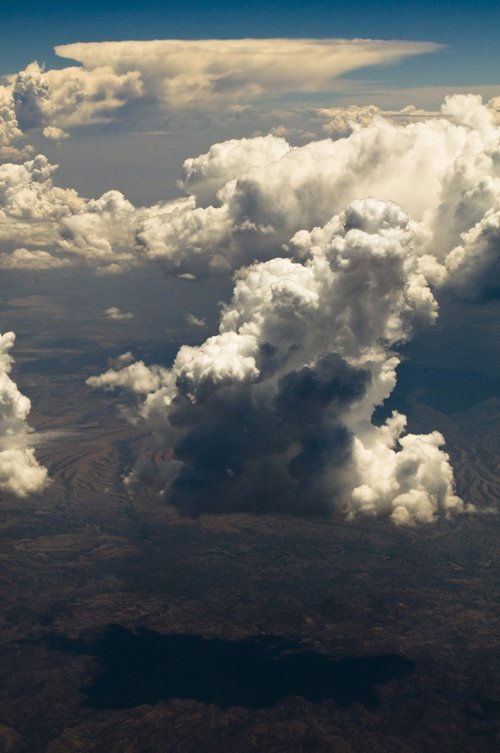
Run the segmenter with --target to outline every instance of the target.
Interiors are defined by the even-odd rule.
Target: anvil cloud
[[[109,121],[124,116],[124,109],[129,105],[156,109],[165,116],[174,117],[180,113],[216,112],[225,107],[240,107],[250,102],[278,99],[288,94],[296,95],[330,91],[338,87],[339,77],[357,69],[395,62],[409,56],[433,52],[441,48],[435,43],[362,39],[298,39],[167,40],[79,43],[56,46],[57,55],[80,64],[45,71],[35,62],[10,79],[17,120],[21,129],[43,128],[48,139],[64,137],[65,128]]]

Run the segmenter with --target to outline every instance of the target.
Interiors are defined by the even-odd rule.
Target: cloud
[[[134,314],[130,312],[123,312],[117,307],[113,306],[106,309],[105,313],[107,317],[113,320],[130,320],[134,318]]]
[[[23,134],[18,122],[15,111],[11,88],[7,86],[0,86],[0,163],[4,161],[17,162],[25,160],[31,156],[32,150],[30,146],[22,144]]]
[[[37,156],[21,164],[6,163],[0,165],[0,246],[8,256],[3,256],[5,266],[15,266],[22,256],[24,268],[30,268],[85,263],[97,268],[112,267],[111,271],[123,271],[122,260],[134,261],[133,240],[133,229],[129,227],[131,222],[139,220],[132,205],[118,191],[109,191],[97,200],[85,200],[72,189],[61,188],[55,185],[52,177],[58,166],[50,164],[44,155]],[[10,258],[11,251],[21,246],[23,253],[16,253]]]
[[[56,135],[58,140],[65,137],[65,129],[78,126],[109,122],[120,108],[143,95],[143,88],[139,71],[127,71],[122,74],[116,72],[108,64],[89,70],[74,66],[61,69],[44,70],[34,61],[24,70],[12,77],[12,94],[17,120],[22,131],[37,129],[44,130],[46,138],[53,139]]]
[[[398,61],[406,57],[437,51],[441,46],[428,42],[389,41],[385,40],[301,39],[238,39],[234,40],[169,40],[79,43],[57,46],[55,50],[58,56],[78,61],[84,67],[71,71],[74,77],[79,70],[89,78],[103,76],[104,71],[119,78],[135,72],[143,87],[143,96],[152,98],[168,111],[207,109],[215,110],[221,106],[235,104],[239,106],[253,100],[274,99],[290,93],[307,93],[332,91],[339,77],[356,69]],[[50,72],[54,78],[66,75],[62,73]]]
[[[447,257],[445,262],[446,272],[444,279],[444,285],[454,293],[465,299],[472,300],[484,300],[490,298],[497,298],[500,294],[500,201],[495,206],[488,210],[482,218],[473,228],[462,235],[461,242]]]
[[[43,135],[47,140],[52,141],[57,143],[69,137],[68,133],[57,127],[53,126],[47,126],[42,131]]]
[[[146,422],[170,458],[162,472],[168,499],[183,513],[194,515],[216,512],[290,512],[308,515],[336,509],[351,517],[359,515],[389,515],[397,525],[433,521],[437,515],[465,509],[454,491],[453,476],[440,434],[414,435],[405,433],[405,417],[395,413],[382,427],[371,424],[373,410],[391,393],[396,381],[397,356],[393,347],[411,337],[414,329],[434,322],[438,306],[419,268],[408,217],[395,204],[368,199],[354,202],[320,229],[301,232],[292,240],[302,259],[278,258],[248,266],[238,273],[231,302],[223,309],[219,332],[197,347],[181,346],[171,369],[145,366],[143,362],[128,364],[87,380],[94,388],[125,388],[139,396],[137,417]]]
[[[159,366],[147,367],[143,361],[128,363],[131,353],[125,353],[120,359],[119,363],[113,368],[104,374],[98,377],[90,377],[86,382],[93,387],[98,387],[107,390],[112,390],[118,387],[122,387],[135,393],[147,395],[160,389],[164,381],[168,376],[168,371]]]
[[[60,188],[53,184],[52,175],[58,167],[50,164],[45,156],[39,155],[21,164],[7,163],[0,165],[0,240],[6,244],[21,245],[56,246],[60,238],[61,229],[59,224],[63,217],[71,215],[83,205],[84,201],[73,190]]]
[[[182,185],[188,197],[147,208],[139,214],[134,236],[137,257],[159,260],[174,273],[206,274],[226,272],[256,260],[267,260],[299,230],[321,226],[347,202],[369,196],[396,202],[408,213],[417,232],[421,255],[437,260],[441,266],[441,278],[446,277],[445,257],[498,201],[500,189],[498,172],[499,130],[494,124],[491,108],[485,107],[476,95],[457,95],[447,99],[439,115],[408,109],[388,117],[372,108],[356,113],[357,125],[345,119],[336,129],[351,123],[349,135],[343,138],[315,141],[299,147],[291,147],[284,139],[271,136],[234,140],[215,145],[205,154],[185,161]],[[432,282],[439,281],[436,267]]]
[[[500,96],[495,96],[488,101],[487,105],[492,114],[495,125],[500,126]]]
[[[433,118],[443,117],[442,111],[430,111],[410,105],[398,110],[384,110],[374,105],[366,105],[360,106],[352,105],[348,107],[321,108],[316,112],[319,117],[326,120],[322,127],[323,132],[335,139],[348,136],[356,130],[370,125],[377,116],[404,125],[414,122],[424,121]]]
[[[8,84],[0,88],[0,155],[15,157],[17,148],[14,144],[26,131],[39,130],[48,140],[59,141],[67,137],[71,128],[106,123],[118,120],[127,121],[130,127],[144,129],[146,124],[164,126],[167,120],[177,120],[189,128],[206,117],[233,121],[247,111],[250,102],[274,100],[289,94],[301,95],[335,90],[339,85],[339,77],[357,69],[395,62],[410,56],[434,52],[441,47],[435,43],[381,40],[303,39],[240,39],[236,40],[168,40],[80,43],[56,46],[55,51],[60,57],[76,61],[78,65],[46,70],[35,61],[19,72],[7,77]]]
[[[61,258],[53,255],[46,251],[38,249],[36,250],[30,250],[23,248],[13,250],[11,253],[0,253],[0,268],[5,269],[34,270],[42,270],[55,269],[70,266],[71,264],[70,259]]]
[[[193,314],[186,314],[185,317],[187,322],[193,326],[200,327],[205,327],[206,325],[206,320],[202,318],[198,317]]]
[[[397,202],[410,217],[422,259],[421,269],[433,285],[443,285],[452,270],[448,287],[459,278],[458,263],[466,274],[467,265],[462,253],[473,253],[465,236],[499,203],[500,179],[498,174],[499,132],[492,107],[486,107],[476,95],[456,95],[447,99],[439,115],[409,108],[387,116],[372,107],[335,115],[333,129],[351,129],[347,136],[333,140],[329,138],[293,147],[283,138],[270,135],[231,140],[212,146],[207,153],[186,160],[179,185],[186,195],[146,207],[135,207],[118,191],[112,190],[97,199],[85,200],[74,191],[57,187],[53,178],[56,167],[40,155],[21,164],[0,164],[0,245],[6,254],[20,247],[32,253],[33,265],[49,264],[47,255],[36,260],[37,250],[75,264],[88,264],[100,274],[117,274],[146,261],[161,261],[164,270],[176,275],[229,274],[240,266],[273,258],[278,253],[296,253],[289,241],[296,232],[322,226],[348,202],[370,196]],[[486,262],[487,254],[484,246],[484,280],[492,269]],[[465,243],[466,252],[454,251]],[[480,296],[481,282],[474,286]]]
[[[294,147],[273,135],[227,141],[186,162],[180,186],[186,195],[147,207],[135,207],[117,190],[90,201],[53,184],[54,167],[41,155],[20,164],[0,164],[0,236],[2,265],[43,266],[55,261],[90,264],[99,274],[114,274],[136,264],[160,260],[165,271],[190,278],[208,274],[237,274],[232,303],[224,310],[219,334],[196,348],[182,347],[171,369],[139,363],[121,364],[89,382],[94,387],[129,389],[141,397],[134,420],[144,420],[172,458],[163,475],[171,502],[190,514],[226,510],[290,510],[304,514],[339,508],[347,515],[388,515],[399,525],[433,521],[438,514],[465,509],[454,493],[452,472],[440,433],[407,434],[403,416],[395,415],[381,428],[370,423],[374,410],[391,392],[396,382],[397,346],[437,317],[436,297],[446,293],[479,300],[499,293],[500,139],[493,109],[472,94],[447,98],[439,115],[412,111],[387,117],[375,110],[355,112],[357,120],[345,136]],[[289,408],[296,402],[298,420]]]
[[[0,491],[10,493],[22,498],[42,490],[46,484],[48,471],[36,461],[33,449],[30,445],[30,430],[26,420],[31,407],[30,400],[21,393],[9,375],[12,368],[13,360],[10,353],[15,341],[15,336],[11,331],[0,335]]]

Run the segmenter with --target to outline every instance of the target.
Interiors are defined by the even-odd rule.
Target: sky
[[[219,308],[217,324],[181,307],[177,317],[199,334],[198,342],[181,345],[171,362],[146,362],[129,351],[111,359],[107,371],[88,377],[85,388],[100,391],[103,401],[127,396],[131,424],[144,426],[163,461],[154,470],[166,502],[183,514],[290,512],[301,516],[340,513],[348,519],[382,517],[397,525],[433,524],[438,518],[477,512],[473,501],[459,498],[445,438],[432,424],[420,435],[409,430],[406,416],[397,412],[374,419],[396,388],[403,347],[435,325],[448,300],[480,305],[497,298],[500,288],[500,94],[496,29],[500,9],[461,3],[422,4],[282,5],[195,4],[182,8],[145,2],[139,5],[24,4],[22,14],[9,2],[4,6],[0,114],[0,273],[89,276],[99,279],[99,310],[110,328],[134,320],[135,313],[112,299],[116,280],[129,280],[153,265],[166,277],[199,286],[200,298],[208,295],[208,279],[221,279],[232,289]],[[48,473],[38,460],[29,422],[30,402],[14,381],[15,337],[5,321],[0,346],[0,488],[22,498],[46,488]],[[141,459],[126,478],[131,490],[146,481]],[[101,306],[106,279],[113,280],[106,307]],[[88,306],[97,306],[89,286]]]
[[[497,31],[500,24],[500,10],[498,3],[485,0],[480,5],[462,0],[382,3],[364,0],[356,3],[316,1],[305,4],[299,0],[264,2],[214,2],[197,0],[186,4],[153,0],[141,2],[63,2],[54,0],[41,3],[29,1],[24,3],[2,1],[2,47],[0,53],[0,71],[6,73],[21,68],[33,58],[52,67],[56,63],[52,51],[54,45],[78,41],[102,41],[122,39],[268,37],[331,37],[430,40],[449,47],[431,60],[419,60],[384,74],[384,79],[399,85],[428,85],[497,84],[500,59]]]

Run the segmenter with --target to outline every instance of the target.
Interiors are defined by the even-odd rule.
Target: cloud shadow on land
[[[377,708],[381,703],[376,686],[406,677],[414,671],[414,662],[395,654],[336,660],[305,645],[276,636],[259,636],[239,641],[206,638],[198,635],[175,634],[165,635],[143,628],[134,633],[118,625],[109,625],[101,636],[89,641],[70,640],[53,634],[46,639],[49,647],[55,650],[95,656],[99,661],[101,671],[91,684],[81,689],[86,697],[85,704],[94,709],[123,709],[145,704],[152,705],[171,698],[190,699],[224,708],[236,706],[252,709],[271,707],[284,698],[298,696],[314,704],[332,698],[343,709],[358,701],[367,709]]]

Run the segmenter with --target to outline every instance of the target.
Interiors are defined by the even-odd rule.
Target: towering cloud
[[[451,469],[439,433],[417,436],[404,433],[405,417],[395,413],[382,427],[371,424],[372,411],[393,391],[398,359],[392,347],[408,339],[416,327],[430,323],[436,316],[436,302],[419,269],[408,218],[395,204],[370,199],[353,202],[323,228],[297,234],[291,243],[301,262],[282,257],[251,265],[238,273],[231,303],[223,311],[219,333],[198,347],[182,346],[170,370],[135,363],[88,380],[91,387],[126,387],[140,397],[139,412],[164,446],[170,447],[171,458],[165,471],[168,497],[182,512],[196,515],[216,511],[291,511],[307,514],[338,508],[351,517],[359,514],[388,515],[397,523],[431,522],[438,513],[464,509],[461,501],[455,496]]]
[[[185,175],[182,184],[191,198],[148,209],[136,229],[137,252],[152,259],[160,258],[174,270],[203,273],[230,269],[257,259],[271,258],[279,247],[301,228],[309,230],[326,222],[349,201],[370,196],[397,202],[411,218],[418,235],[421,254],[434,257],[444,265],[440,276],[446,276],[446,256],[460,243],[462,234],[468,232],[499,199],[498,163],[500,130],[493,125],[492,112],[475,96],[458,95],[447,100],[440,116],[404,123],[374,115],[366,127],[356,129],[346,138],[312,142],[302,147],[291,148],[284,140],[271,136],[261,139],[230,141],[212,148],[208,153],[185,162]]]
[[[22,145],[23,134],[17,119],[12,92],[12,87],[4,86],[0,86],[0,162],[7,161],[15,162],[27,159],[31,154],[31,148],[26,145]]]
[[[41,491],[46,483],[47,471],[36,460],[33,449],[29,445],[29,427],[27,423],[27,419],[31,406],[29,399],[20,393],[16,385],[9,376],[13,362],[10,352],[15,340],[15,336],[11,331],[0,336],[0,491],[12,493],[23,498],[28,494]]]
[[[289,94],[333,91],[338,84],[338,78],[349,71],[397,61],[406,57],[435,51],[440,47],[434,43],[378,40],[306,39],[240,39],[236,40],[172,40],[78,43],[56,46],[56,54],[81,64],[45,71],[35,62],[11,78],[11,88],[17,121],[22,130],[42,129],[48,139],[64,138],[65,130],[77,126],[106,122],[128,115],[133,121],[134,105],[148,111],[150,117],[175,118],[182,114],[197,115],[220,112],[222,107],[240,107],[249,102],[276,99]]]

